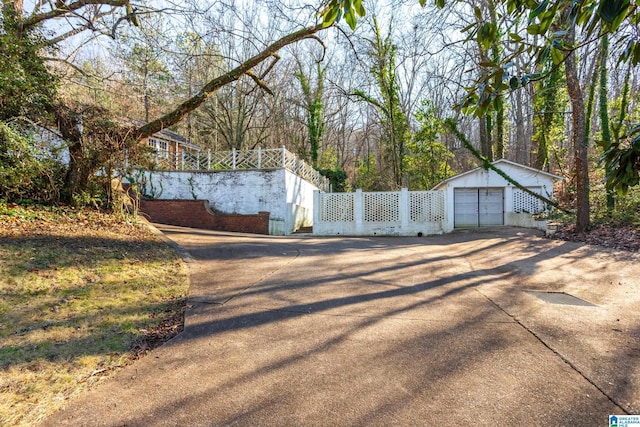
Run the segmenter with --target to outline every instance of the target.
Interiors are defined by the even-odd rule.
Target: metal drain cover
[[[562,292],[529,291],[525,291],[528,293],[548,303],[555,304],[569,305],[580,306],[595,307],[596,305],[566,293]]]

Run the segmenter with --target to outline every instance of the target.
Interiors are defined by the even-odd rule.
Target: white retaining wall
[[[158,199],[191,199],[208,200],[212,208],[224,213],[255,214],[261,211],[270,212],[270,235],[288,235],[303,226],[311,226],[313,219],[313,192],[318,188],[286,169],[272,169],[270,170],[243,170],[198,172],[194,171],[139,171],[133,178],[142,194]]]
[[[355,193],[323,193],[316,191],[314,196],[316,208],[314,212],[313,235],[372,235],[399,236],[441,234],[450,230],[446,228],[447,222],[447,213],[445,207],[445,193],[441,191],[410,191],[403,189],[398,192],[363,192],[357,189]]]
[[[302,227],[309,227],[313,226],[314,199],[314,192],[319,190],[319,188],[297,175],[292,173],[287,170],[285,175],[286,191],[286,208],[287,212],[285,228],[292,232]]]

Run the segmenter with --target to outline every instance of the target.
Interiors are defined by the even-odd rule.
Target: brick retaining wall
[[[152,222],[164,224],[223,231],[241,232],[259,234],[269,234],[269,212],[260,212],[256,214],[245,215],[241,214],[228,214],[213,212],[209,207],[208,201],[204,200],[149,200],[141,199],[139,210]]]

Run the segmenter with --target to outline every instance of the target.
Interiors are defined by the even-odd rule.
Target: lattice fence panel
[[[313,183],[316,179],[318,175],[318,172],[306,162],[302,162],[299,164],[298,171],[298,175],[302,178],[308,181]]]
[[[165,152],[158,152],[151,161],[157,170],[224,170],[247,169],[274,169],[285,168],[315,185],[323,191],[329,191],[329,181],[305,161],[284,149],[266,149],[262,150],[241,150],[231,151],[190,153],[184,152],[184,159],[181,153],[177,154]]]
[[[247,150],[245,151],[236,151],[235,155],[236,157],[236,169],[258,169],[258,154],[257,150]]]
[[[513,196],[513,212],[520,213],[538,214],[545,210],[545,205],[542,201],[527,193],[519,189],[514,189]],[[538,189],[531,189],[532,191],[537,192],[540,190]]]
[[[409,219],[413,222],[439,222],[445,220],[445,202],[444,193],[440,191],[430,191],[426,192],[409,192]]]
[[[320,220],[324,222],[350,222],[354,221],[354,193],[326,193],[321,195],[320,200]]]
[[[297,156],[287,151],[285,153],[285,168],[295,173],[297,173],[297,165],[298,161]]]
[[[180,155],[178,160],[179,164],[179,168],[185,170],[199,170],[203,168],[203,165],[201,163],[201,156],[198,154],[185,153],[182,155]]]
[[[399,193],[395,192],[381,193],[364,193],[364,221],[369,222],[395,222],[400,221],[399,204]]]
[[[261,151],[261,168],[283,168],[282,153],[282,149],[266,149]]]
[[[216,170],[228,170],[233,168],[233,152],[229,151],[223,152],[211,153],[211,169]]]

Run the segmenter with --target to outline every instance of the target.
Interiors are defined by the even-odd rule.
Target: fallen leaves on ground
[[[127,364],[166,342],[182,330],[188,284],[187,270],[176,252],[153,233],[148,225],[134,218],[103,213],[97,210],[42,206],[24,207],[0,203],[0,295],[0,340],[0,424],[19,426],[34,425],[61,406],[65,400],[108,377]]]
[[[640,227],[632,224],[608,225],[598,225],[586,232],[579,233],[575,229],[575,225],[571,224],[562,224],[552,238],[563,240],[579,242],[622,250],[635,252],[640,251]]]
[[[143,240],[147,238],[149,230],[144,224],[130,217],[105,213],[98,210],[66,207],[59,207],[37,206],[32,207],[8,206],[0,206],[0,238],[24,238],[34,236],[48,236],[55,237],[76,236],[80,235],[86,237],[118,235],[120,239],[131,240]]]

